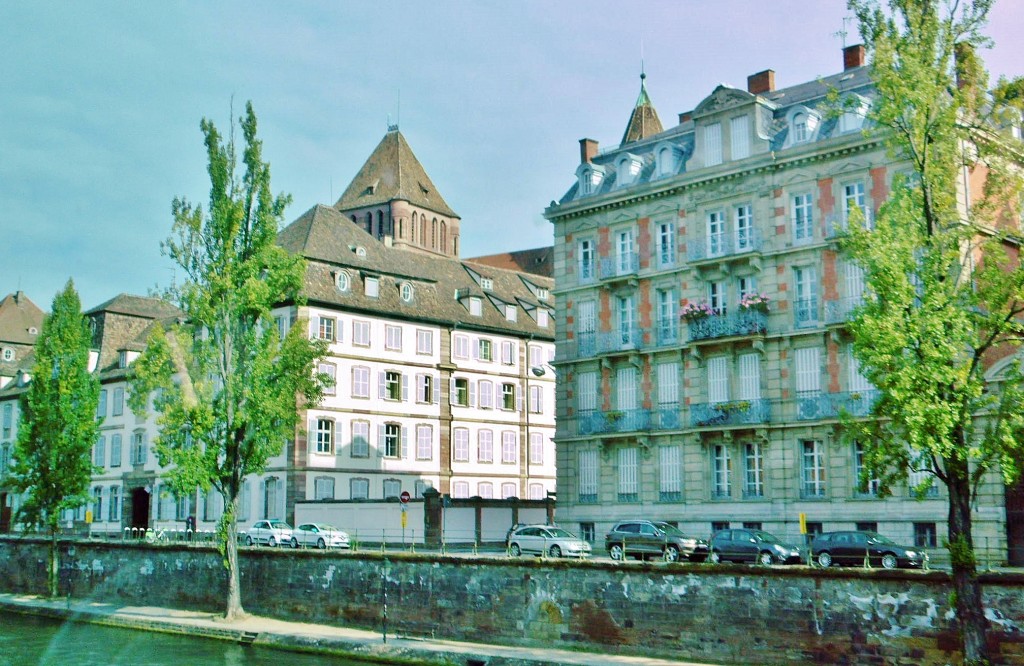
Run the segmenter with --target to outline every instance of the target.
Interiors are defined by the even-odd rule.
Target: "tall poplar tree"
[[[168,478],[175,491],[184,495],[213,489],[224,497],[224,511],[218,523],[218,548],[223,556],[227,580],[226,619],[243,617],[239,581],[237,523],[240,493],[245,476],[264,472],[269,458],[280,453],[285,440],[295,436],[299,402],[319,403],[326,379],[315,372],[316,362],[326,351],[324,342],[309,340],[306,326],[293,326],[282,340],[270,314],[273,305],[297,301],[305,277],[305,261],[276,245],[276,237],[289,196],[271,194],[269,165],[262,160],[256,117],[250,102],[239,121],[244,141],[241,156],[244,173],[238,170],[234,126],[226,143],[211,121],[202,120],[211,186],[208,209],[179,198],[173,202],[174,223],[171,237],[161,246],[183,271],[186,281],[171,290],[184,314],[185,323],[170,330],[156,329],[135,365],[131,399],[132,411],[144,410],[151,394],[160,432],[153,446],[161,465],[169,466]]]
[[[1024,464],[1024,401],[1019,364],[1010,362],[995,386],[985,375],[995,364],[1013,358],[1024,338],[1024,269],[1019,262],[1022,144],[1012,136],[1006,123],[1021,124],[1021,80],[1001,81],[990,91],[975,49],[988,44],[982,32],[992,0],[890,0],[884,8],[875,0],[849,0],[868,48],[877,94],[869,117],[895,157],[910,164],[906,177],[898,176],[888,200],[882,205],[873,229],[855,223],[842,248],[866,273],[866,296],[851,325],[855,354],[864,373],[881,392],[874,413],[878,421],[846,424],[865,446],[867,474],[880,476],[884,491],[913,472],[924,472],[924,481],[913,490],[923,495],[933,484],[944,486],[948,500],[948,539],[954,590],[952,598],[966,664],[989,664],[985,619],[972,530],[972,506],[982,483],[1014,482]],[[984,180],[984,193],[965,191]]]
[[[55,296],[50,314],[45,318],[35,346],[35,360],[28,389],[20,399],[20,421],[10,474],[11,487],[24,494],[18,513],[18,519],[27,525],[46,528],[50,535],[48,566],[48,591],[51,597],[58,594],[59,553],[56,545],[61,511],[80,507],[91,501],[89,490],[93,467],[91,454],[98,435],[97,411],[99,396],[99,380],[89,369],[90,329],[82,313],[79,297],[70,279],[64,289]]]

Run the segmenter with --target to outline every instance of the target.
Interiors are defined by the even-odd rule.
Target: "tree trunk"
[[[238,532],[236,516],[238,498],[236,494],[226,502],[228,510],[224,513],[229,516],[223,531],[225,541],[224,548],[224,554],[226,562],[227,592],[225,619],[229,621],[241,619],[246,616],[241,603],[239,562],[238,557]]]
[[[51,598],[56,598],[59,593],[58,585],[59,579],[59,557],[57,545],[57,532],[56,528],[51,527],[51,538],[49,551],[48,572],[48,593]]]
[[[981,586],[977,576],[976,559],[973,546],[970,500],[970,489],[967,464],[959,461],[949,465],[949,515],[948,522],[949,540],[948,547],[951,557],[956,617],[961,640],[965,666],[980,666],[990,664],[986,636],[988,623],[984,614]]]

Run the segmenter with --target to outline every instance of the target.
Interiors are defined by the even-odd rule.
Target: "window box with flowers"
[[[692,323],[702,321],[717,313],[708,303],[703,301],[698,303],[688,303],[681,308],[681,318],[686,321]]]
[[[751,293],[744,295],[740,300],[739,305],[740,311],[745,311],[767,313],[769,310],[769,297],[765,294]]]

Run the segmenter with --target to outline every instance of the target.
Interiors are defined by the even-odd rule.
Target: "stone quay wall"
[[[364,552],[354,553],[260,548],[241,550],[242,602],[247,612],[284,619],[376,629],[381,625],[386,590],[388,632],[457,640],[494,642],[523,646],[556,644],[593,651],[741,664],[911,664],[919,666],[959,663],[956,631],[949,606],[951,583],[945,572],[647,563],[627,563],[447,556],[430,554]],[[223,609],[226,583],[220,555],[209,547],[80,541],[61,541],[61,594],[116,604],[158,606],[215,612]],[[1024,574],[992,572],[982,574],[997,665],[1024,666]],[[45,594],[48,541],[34,538],[0,538],[0,592]]]

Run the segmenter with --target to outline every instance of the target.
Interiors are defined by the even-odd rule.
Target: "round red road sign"
[[[407,491],[403,491],[400,495],[400,499],[403,504],[409,502],[411,498],[411,494]]]

